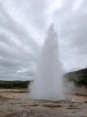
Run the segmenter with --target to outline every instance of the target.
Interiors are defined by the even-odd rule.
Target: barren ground
[[[55,101],[56,102],[51,101],[35,100],[29,99],[28,97],[30,96],[28,96],[29,94],[27,90],[19,90],[9,89],[11,90],[5,89],[0,89],[0,117],[87,117],[87,90],[85,89],[78,89],[78,90],[68,94],[66,95],[69,95],[69,100]]]

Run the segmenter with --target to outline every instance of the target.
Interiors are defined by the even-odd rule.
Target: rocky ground
[[[87,90],[85,89],[79,89],[71,93],[67,93],[68,97],[69,97],[68,100],[56,101],[53,102],[53,101],[34,100],[28,98],[29,96],[29,94],[27,90],[16,90],[12,89],[8,90],[4,89],[0,89],[0,117],[87,117]]]

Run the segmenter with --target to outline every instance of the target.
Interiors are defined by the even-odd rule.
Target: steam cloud
[[[48,35],[47,39],[46,39],[42,50],[41,57],[39,62],[38,69],[36,73],[36,76],[32,84],[31,85],[30,92],[31,98],[37,99],[54,100],[59,100],[64,98],[63,80],[63,71],[61,63],[59,59],[58,48],[57,34],[56,33],[53,28],[53,24],[52,24],[48,31]]]

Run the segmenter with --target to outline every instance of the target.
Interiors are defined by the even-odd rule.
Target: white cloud
[[[61,8],[63,3],[63,0],[49,0],[50,5],[49,6],[49,15],[52,15],[55,11],[57,9]]]
[[[53,21],[55,25],[55,29],[57,30],[59,39],[59,47],[60,51],[61,59],[66,70],[77,69],[87,67],[87,60],[86,62],[87,52],[86,53],[87,48],[86,44],[87,42],[87,38],[86,33],[87,29],[86,25],[87,17],[87,1],[85,0],[7,0],[0,0],[0,51],[0,62],[1,68],[0,66],[1,74],[4,78],[6,76],[3,76],[3,71],[4,71],[9,74],[8,75],[8,76],[14,72],[14,76],[17,71],[21,69],[26,69],[31,62],[33,66],[35,63],[32,63],[32,61],[36,61],[37,63],[38,54],[40,50],[40,45],[43,45],[43,43],[48,26],[49,25],[51,21]],[[12,73],[5,71],[8,70],[4,67],[7,67],[7,65],[9,70],[12,70]],[[22,76],[18,76],[20,79],[20,77],[24,78],[24,76],[20,75]],[[30,75],[27,73],[26,73],[26,74]],[[33,67],[31,68],[34,69]]]
[[[80,7],[83,1],[84,0],[77,0],[74,5],[73,10],[78,10]]]

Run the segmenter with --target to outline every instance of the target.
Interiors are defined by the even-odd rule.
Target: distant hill
[[[70,74],[70,73],[73,74],[71,73],[83,74],[87,74],[87,68],[86,68],[72,72],[67,73]]]
[[[87,88],[87,68],[79,70],[78,71],[70,72],[66,74],[65,75],[66,79],[67,77],[70,82],[74,82],[76,86],[86,86]]]

